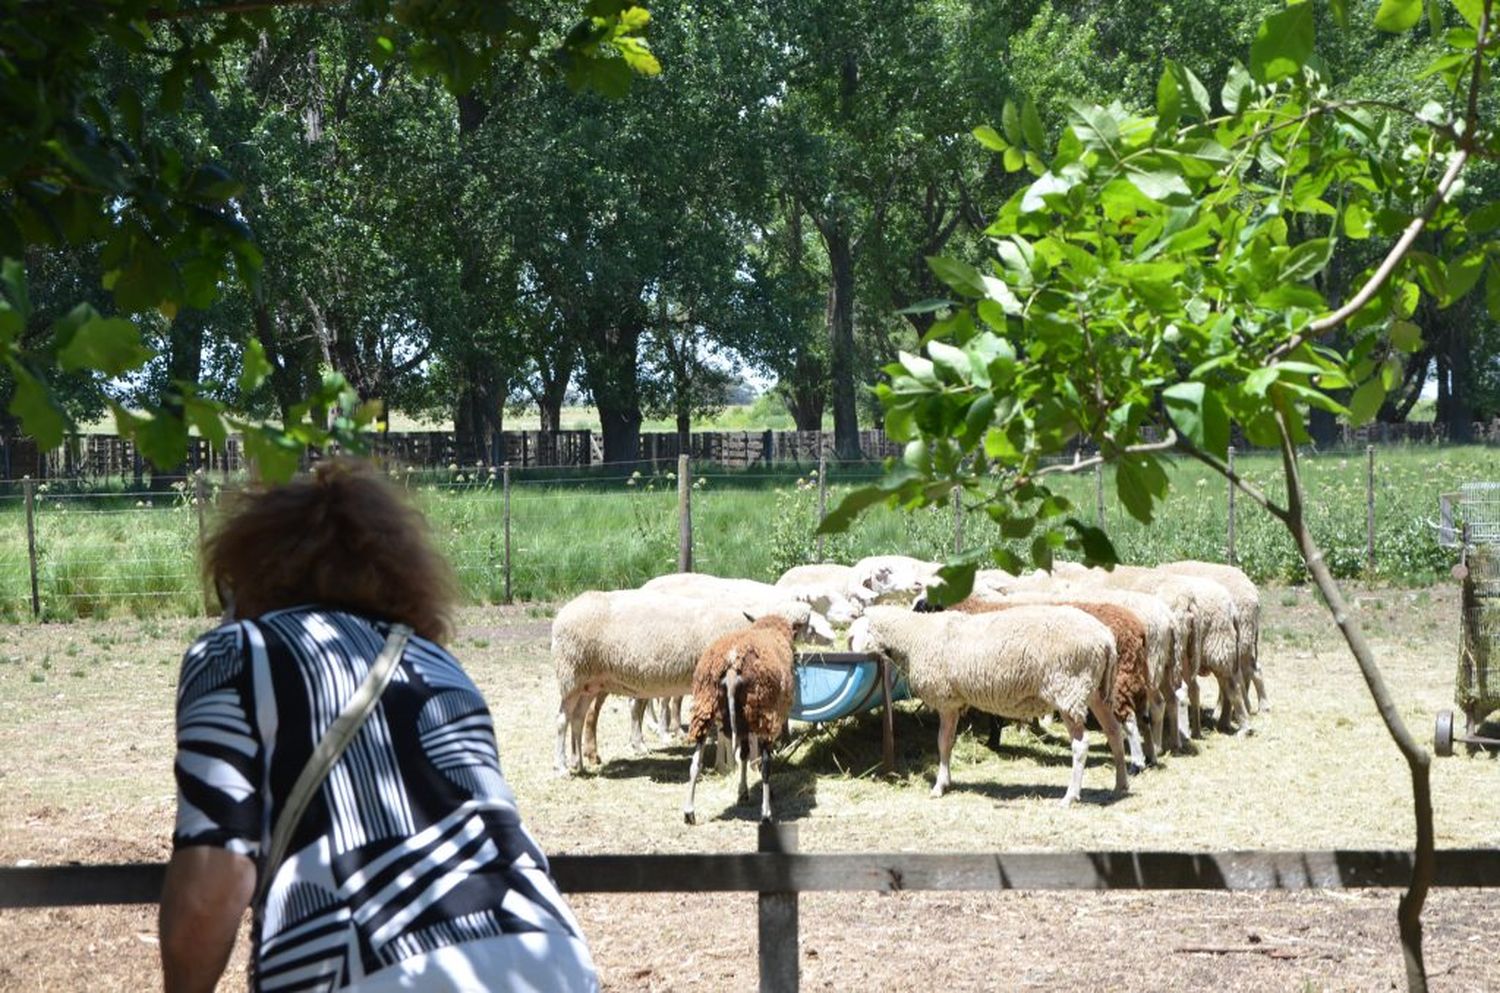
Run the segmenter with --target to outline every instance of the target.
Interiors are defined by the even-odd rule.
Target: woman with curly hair
[[[177,821],[160,914],[161,950],[166,993],[212,991],[227,963],[244,909],[252,907],[251,990],[387,991],[598,990],[591,958],[576,921],[549,874],[546,858],[521,823],[513,794],[501,773],[492,719],[476,687],[443,645],[451,633],[456,584],[448,566],[431,545],[424,520],[389,482],[359,462],[335,460],[321,464],[311,477],[280,486],[252,488],[234,497],[204,550],[204,570],[226,603],[226,623],[195,641],[183,659],[177,701]]]

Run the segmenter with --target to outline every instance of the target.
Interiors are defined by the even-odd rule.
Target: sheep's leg
[[[1232,715],[1238,708],[1238,701],[1234,699],[1238,692],[1230,676],[1220,673],[1215,673],[1215,678],[1218,688],[1218,716],[1216,722],[1216,728],[1221,733],[1231,733],[1234,729]]]
[[[743,803],[748,802],[750,796],[748,783],[749,748],[736,749],[740,773],[740,780],[738,792],[738,802]]]
[[[648,750],[644,739],[643,726],[647,705],[650,701],[644,698],[636,698],[631,700],[630,713],[630,720],[631,726],[629,744],[632,752],[638,755],[643,754]]]
[[[576,693],[562,697],[556,721],[555,773],[560,776],[566,776],[570,770],[568,759],[568,745],[572,711],[580,694]]]
[[[580,769],[586,764],[601,765],[597,744],[597,726],[607,694],[599,692],[592,700],[583,719],[581,739],[580,758]]]
[[[691,825],[696,823],[695,812],[695,794],[696,786],[701,770],[703,753],[706,742],[700,741],[696,745],[691,759],[689,789],[687,801],[683,809],[685,823]]]
[[[1239,728],[1235,733],[1236,737],[1243,737],[1251,733],[1252,729],[1249,716],[1248,695],[1244,687],[1240,672],[1236,669],[1231,677],[1231,697],[1239,724]]]
[[[1005,721],[994,715],[989,715],[988,732],[986,747],[993,751],[999,751],[1001,744],[1001,736]]]
[[[1089,705],[1106,736],[1112,754],[1116,775],[1116,779],[1114,791],[1117,796],[1128,792],[1128,778],[1120,723],[1116,720],[1113,710],[1105,700],[1102,694],[1097,691],[1090,698]]]
[[[732,744],[728,734],[721,729],[717,735],[715,758],[715,772],[721,774],[727,774],[730,768],[730,759]]]
[[[1138,774],[1144,770],[1146,763],[1146,758],[1135,712],[1130,712],[1123,723],[1125,737],[1128,743],[1129,751],[1129,760],[1128,771],[1133,774]]]
[[[768,741],[760,749],[760,772],[762,788],[762,800],[761,821],[769,824],[772,820],[770,773],[772,750]]]
[[[1188,676],[1186,680],[1189,714],[1189,722],[1191,737],[1199,740],[1202,736],[1202,722],[1200,689],[1196,674]]]
[[[953,745],[955,740],[960,712],[958,708],[940,711],[939,716],[940,720],[938,734],[939,765],[931,796],[935,798],[941,797],[945,791],[951,784],[950,762]]]
[[[1150,729],[1152,746],[1151,753],[1152,764],[1165,754],[1164,735],[1164,726],[1167,696],[1158,689],[1154,689],[1151,694],[1150,706],[1151,710],[1151,722]]]
[[[1062,719],[1071,740],[1072,762],[1072,770],[1070,784],[1060,802],[1063,807],[1067,807],[1081,796],[1081,788],[1088,750],[1085,721],[1067,714],[1062,714]]]

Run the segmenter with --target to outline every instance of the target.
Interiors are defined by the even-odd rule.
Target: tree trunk
[[[831,278],[827,309],[827,321],[829,329],[835,442],[835,453],[840,459],[855,460],[861,458],[854,377],[854,260],[849,236],[838,219],[830,221],[824,229],[825,242],[828,250]]]
[[[497,442],[503,428],[503,400],[492,382],[467,384],[460,393],[455,408],[455,445],[460,459],[465,462],[479,462],[487,465],[496,462]]]
[[[1278,414],[1281,430],[1281,452],[1287,487],[1286,524],[1329,611],[1349,646],[1388,732],[1407,763],[1412,782],[1416,835],[1412,879],[1398,906],[1398,927],[1410,993],[1425,993],[1428,987],[1422,948],[1421,913],[1435,873],[1435,847],[1430,784],[1431,755],[1417,744],[1401,717],[1356,616],[1349,609],[1340,588],[1305,523],[1304,498],[1296,451],[1284,417]]]
[[[174,383],[180,382],[197,385],[201,377],[202,355],[204,341],[205,313],[185,308],[172,321],[168,330],[167,360],[169,384],[161,398],[163,409],[180,419],[184,412],[182,397]],[[162,472],[152,472],[151,488],[154,492],[170,488],[170,477],[182,477],[187,475],[191,467],[184,461],[172,467],[162,467]]]
[[[637,365],[640,328],[612,326],[592,333],[593,342],[584,360],[587,383],[600,417],[603,443],[603,462],[608,463],[628,463],[639,461],[639,434],[642,416]]]
[[[690,453],[691,433],[691,417],[689,411],[680,407],[676,416],[676,426],[680,453]]]

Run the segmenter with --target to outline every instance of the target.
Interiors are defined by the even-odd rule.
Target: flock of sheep
[[[659,701],[657,728],[665,741],[679,725],[681,699],[691,693],[694,702],[689,734],[695,744],[684,816],[693,823],[693,796],[706,742],[718,733],[740,761],[740,799],[748,799],[747,764],[759,752],[763,819],[770,819],[769,758],[794,700],[794,642],[830,644],[845,630],[851,651],[883,654],[905,678],[912,694],[939,713],[939,766],[932,796],[940,796],[951,785],[950,760],[959,717],[966,707],[1018,722],[1057,714],[1071,738],[1073,768],[1064,806],[1080,796],[1087,752],[1086,721],[1091,714],[1111,745],[1117,795],[1128,790],[1127,768],[1138,771],[1165,751],[1184,751],[1201,732],[1199,677],[1212,677],[1219,685],[1218,729],[1240,735],[1249,731],[1252,686],[1258,711],[1269,707],[1258,657],[1259,595],[1255,585],[1236,567],[1188,561],[1147,568],[1121,565],[1109,571],[1067,563],[1019,578],[999,570],[979,570],[970,598],[944,611],[929,604],[927,591],[938,583],[938,564],[900,556],[877,556],[850,565],[814,565],[792,568],[774,584],[693,573],[662,575],[638,589],[581,594],[563,607],[553,621],[552,650],[561,699],[557,725],[556,768],[562,774],[598,763],[596,724],[602,701],[610,694],[631,698],[631,747],[645,750],[643,722],[650,701]]]

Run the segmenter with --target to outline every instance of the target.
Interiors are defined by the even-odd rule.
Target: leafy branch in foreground
[[[239,200],[242,184],[215,161],[191,161],[160,133],[159,123],[177,115],[189,93],[210,99],[220,54],[233,46],[253,46],[280,26],[277,9],[302,7],[344,17],[369,31],[368,72],[374,76],[394,59],[463,93],[501,59],[527,61],[577,87],[620,96],[634,75],[660,71],[644,37],[648,12],[625,0],[590,0],[559,40],[549,40],[545,25],[508,0],[467,4],[436,0],[363,0],[354,4],[303,0],[195,4],[176,0],[104,0],[83,4],[43,4],[32,0],[0,0],[0,146],[0,367],[16,384],[9,410],[43,449],[57,446],[70,422],[53,385],[69,373],[84,371],[111,378],[135,373],[153,356],[141,337],[141,321],[155,311],[170,320],[182,309],[210,307],[231,281],[254,287],[263,261]],[[281,428],[237,416],[187,383],[174,383],[162,403],[140,415],[116,410],[117,425],[156,465],[174,465],[192,427],[219,446],[231,429],[245,432],[247,449],[267,476],[289,474],[304,444],[359,446],[359,429],[374,413],[352,399],[342,377],[330,376]],[[28,292],[27,270],[48,252],[69,250],[97,256],[115,315],[82,303],[54,322],[38,322]],[[119,66],[150,67],[141,73],[110,73]]]
[[[1468,162],[1500,152],[1500,136],[1481,115],[1495,53],[1489,0],[1454,0],[1450,27],[1439,4],[1429,4],[1433,32],[1444,46],[1427,73],[1447,95],[1413,108],[1340,99],[1315,67],[1313,5],[1296,2],[1263,21],[1245,66],[1235,65],[1214,97],[1188,68],[1168,61],[1160,77],[1154,115],[1079,103],[1054,146],[1008,106],[1001,130],[977,128],[977,140],[1035,178],[1003,205],[988,231],[996,256],[980,267],[951,257],[930,260],[957,300],[923,339],[923,354],[902,354],[879,391],[888,432],[907,446],[882,483],[853,493],[828,519],[825,530],[842,529],[860,510],[880,502],[914,509],[961,492],[1010,539],[1031,537],[1030,562],[1045,569],[1062,550],[1105,564],[1117,558],[1107,536],[1076,519],[1067,500],[1051,489],[1042,459],[1084,441],[1114,466],[1119,502],[1139,521],[1149,524],[1167,492],[1166,460],[1176,453],[1209,465],[1286,525],[1358,663],[1384,722],[1411,770],[1416,825],[1416,867],[1398,914],[1409,989],[1426,990],[1420,914],[1434,869],[1428,755],[1405,728],[1369,647],[1307,527],[1297,454],[1314,409],[1360,424],[1371,420],[1423,341],[1414,317],[1423,297],[1446,309],[1484,284],[1488,311],[1500,320],[1499,202],[1465,204],[1463,180]],[[1253,445],[1279,450],[1288,487],[1281,506],[1229,470],[1224,456],[1235,428]],[[966,595],[977,563],[987,556],[1011,570],[1024,564],[1013,552],[976,549],[950,563],[945,599]],[[1347,265],[1376,254],[1348,301],[1334,307],[1319,288],[1335,254]],[[1423,0],[1383,0],[1375,21],[1384,30],[1407,30],[1421,20]]]

